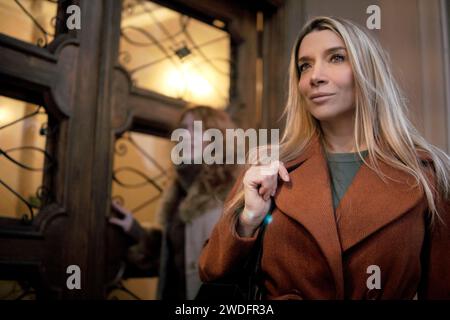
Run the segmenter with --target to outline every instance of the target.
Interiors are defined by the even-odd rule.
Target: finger
[[[270,176],[277,175],[278,173],[278,161],[274,161],[269,164],[260,166],[259,169],[260,170],[259,173],[261,176]]]
[[[115,207],[115,210],[121,214],[125,216],[130,215],[130,212],[126,209],[125,208],[118,205],[118,206]]]
[[[264,199],[262,200],[267,200],[268,197],[270,197],[271,188],[263,186],[261,186],[258,191],[258,194]]]
[[[270,191],[272,190],[267,187],[261,187],[258,192],[261,197],[265,200],[266,200],[268,194],[270,197]]]
[[[109,220],[110,223],[120,226],[122,225],[122,220],[118,218],[114,217],[111,217]]]
[[[119,212],[122,212],[123,210],[123,208],[116,202],[112,202],[113,211],[114,210],[115,210]]]
[[[264,189],[264,192],[261,192],[260,196],[261,196],[264,201],[265,201],[269,198],[267,197],[270,197],[270,191],[268,189]]]
[[[273,176],[267,176],[263,178],[261,183],[260,190],[260,194],[270,193],[268,194],[270,195],[272,189],[275,181],[276,181],[276,177],[275,175]]]
[[[277,180],[276,182],[277,177],[275,176],[270,187],[269,189],[268,187],[266,194],[265,192],[264,198],[266,201],[270,199],[270,197],[274,196],[277,188]]]
[[[275,176],[274,179],[273,185],[271,189],[271,195],[272,197],[275,196],[276,190],[277,192],[278,184],[278,176]]]
[[[260,170],[256,167],[253,167],[249,168],[244,177],[243,181],[244,185],[246,185],[255,188],[261,184],[263,179],[258,175],[258,171],[256,170]]]
[[[278,169],[278,173],[282,179],[286,182],[289,182],[290,180],[289,174],[287,170],[283,164],[281,162]]]
[[[277,186],[275,186],[272,190],[271,195],[272,197],[275,196],[277,190]]]

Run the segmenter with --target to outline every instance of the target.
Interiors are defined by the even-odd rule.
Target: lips
[[[309,96],[310,100],[316,103],[319,103],[324,102],[328,100],[333,96],[336,95],[333,93],[316,93]]]

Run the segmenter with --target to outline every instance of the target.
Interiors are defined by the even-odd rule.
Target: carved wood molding
[[[132,86],[132,81],[127,71],[122,66],[117,66],[114,71],[113,89],[114,95],[112,98],[112,127],[116,135],[120,135],[130,129],[160,136],[169,136],[170,129],[174,127],[183,109],[187,107],[187,102],[165,96],[146,90],[138,88]]]
[[[54,41],[54,44],[46,48],[39,48],[30,44],[22,42],[4,35],[0,35],[0,55],[2,59],[0,63],[0,82],[2,85],[0,92],[21,100],[42,105],[43,104],[47,107],[47,111],[59,119],[70,117],[72,106],[72,95],[74,84],[77,51],[79,45],[77,40],[70,36],[61,36]]]

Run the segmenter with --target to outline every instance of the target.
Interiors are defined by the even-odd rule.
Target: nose
[[[316,63],[312,68],[313,68],[312,73],[311,71],[310,84],[311,86],[316,87],[327,83],[328,82],[324,74],[324,72],[323,68],[320,63]]]

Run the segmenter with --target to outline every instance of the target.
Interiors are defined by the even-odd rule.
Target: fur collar
[[[189,183],[185,176],[179,175],[168,187],[165,191],[158,215],[161,224],[164,228],[174,220],[174,215],[178,213],[178,218],[182,220],[184,223],[188,223],[200,216],[206,213],[210,210],[223,205],[224,200],[230,188],[225,188],[216,194],[212,194],[205,189],[200,178],[201,173],[196,175],[193,182]]]

